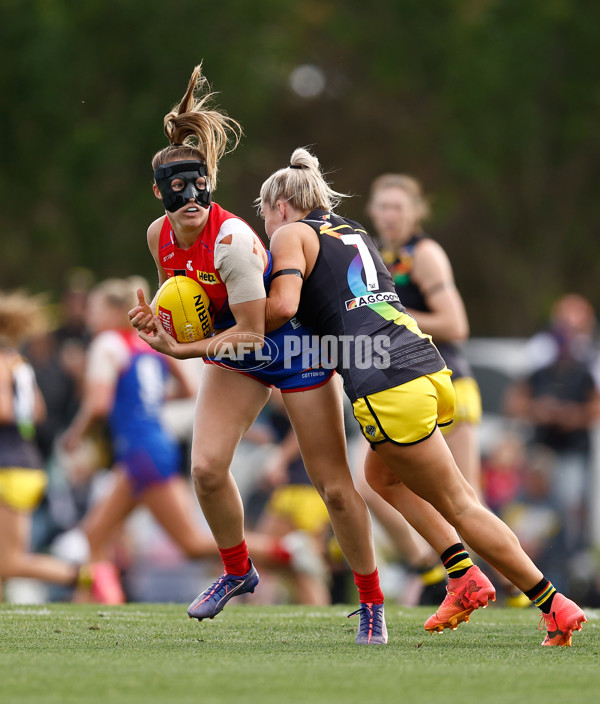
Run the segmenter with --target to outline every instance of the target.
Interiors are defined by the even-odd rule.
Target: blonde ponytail
[[[307,148],[296,148],[291,157],[289,166],[280,169],[270,176],[262,185],[259,198],[255,202],[259,210],[265,205],[274,208],[278,200],[285,200],[294,208],[300,211],[309,211],[315,209],[321,209],[332,212],[347,195],[337,192],[330,187],[323,176],[318,159],[315,155],[309,152]]]

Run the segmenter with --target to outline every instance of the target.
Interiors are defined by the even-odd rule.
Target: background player
[[[371,185],[368,212],[373,223],[383,260],[389,270],[400,300],[422,331],[430,335],[452,374],[452,382],[456,397],[453,423],[441,430],[459,468],[482,500],[480,452],[477,435],[477,427],[481,419],[481,400],[479,388],[461,346],[469,333],[469,324],[462,298],[455,284],[452,266],[443,248],[423,231],[423,223],[430,214],[430,206],[423,193],[421,185],[415,178],[404,174],[387,173],[377,177]],[[529,601],[499,574],[503,588],[509,596],[509,603],[513,605],[529,605]],[[374,513],[386,511],[366,489],[364,495]],[[395,526],[394,532],[403,532],[403,525]],[[368,457],[371,463],[378,462],[375,455]]]
[[[42,458],[33,440],[36,424],[43,420],[46,410],[32,367],[20,354],[19,348],[27,339],[45,332],[47,325],[41,300],[20,292],[0,293],[0,598],[3,579],[18,577],[31,578],[74,588],[80,581],[81,571],[79,566],[46,554],[31,554],[29,548],[32,514],[43,497],[48,482]]]

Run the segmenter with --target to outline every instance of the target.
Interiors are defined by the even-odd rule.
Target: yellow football
[[[204,289],[198,281],[184,276],[178,275],[167,279],[160,288],[156,297],[156,313],[166,331],[178,342],[186,343],[201,340],[210,336],[213,330],[211,317],[209,312],[210,300]]]

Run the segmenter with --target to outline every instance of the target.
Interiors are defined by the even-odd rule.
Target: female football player
[[[43,332],[46,324],[43,308],[39,299],[17,292],[0,294],[0,598],[2,580],[17,577],[31,578],[67,586],[77,586],[81,571],[78,566],[45,554],[33,554],[28,551],[32,514],[42,498],[47,484],[47,478],[42,459],[34,442],[35,425],[43,420],[47,411],[32,368],[18,351],[26,339]]]
[[[429,215],[429,204],[418,181],[409,175],[389,173],[380,176],[372,182],[367,210],[373,223],[383,260],[391,274],[397,293],[402,303],[424,333],[429,334],[452,373],[452,382],[455,393],[455,411],[452,425],[441,429],[458,467],[482,500],[481,465],[477,433],[477,427],[481,419],[481,398],[479,388],[461,345],[469,334],[469,324],[462,298],[455,284],[452,266],[442,246],[424,232],[423,223]],[[511,605],[528,605],[529,601],[501,576],[500,581]],[[376,453],[368,453],[368,461],[375,464],[379,461]],[[369,506],[374,509],[367,497],[363,494]]]
[[[528,557],[510,529],[480,503],[476,493],[457,466],[438,428],[451,423],[454,410],[454,394],[448,369],[428,335],[423,334],[401,304],[388,271],[369,235],[360,224],[336,215],[333,211],[341,196],[331,189],[323,178],[317,158],[304,149],[296,149],[288,165],[274,173],[263,183],[258,201],[271,244],[275,272],[268,299],[268,321],[274,326],[295,315],[331,344],[331,351],[363,434],[383,463],[374,472],[367,466],[367,480],[376,491],[399,510],[438,552],[449,574],[448,594],[437,612],[424,625],[432,633],[468,620],[471,612],[496,597],[492,584],[472,562],[458,537],[459,533],[475,551],[516,585],[542,610],[548,632],[543,645],[570,645],[573,630],[580,630],[586,616],[574,602],[559,594]]]
[[[422,230],[422,224],[429,213],[429,207],[418,181],[407,175],[385,174],[375,179],[371,187],[368,209],[381,249],[382,258],[392,276],[396,291],[402,303],[423,332],[430,335],[452,374],[452,381],[456,398],[453,424],[444,430],[444,436],[461,471],[481,498],[481,472],[476,427],[481,418],[481,400],[478,387],[460,344],[468,337],[469,325],[463,301],[455,284],[451,264],[443,248]]]
[[[210,200],[216,185],[218,163],[231,139],[236,146],[242,130],[237,122],[209,106],[211,93],[200,94],[207,81],[196,66],[181,102],[163,118],[169,145],[153,156],[154,192],[167,210],[148,229],[148,244],[157,266],[159,285],[172,275],[189,275],[201,282],[210,298],[216,336],[184,345],[169,337],[142,295],[129,317],[143,339],[155,349],[178,358],[200,357],[210,358],[201,379],[196,408],[192,448],[192,474],[197,497],[220,550],[226,572],[188,607],[189,615],[200,620],[216,616],[232,596],[254,591],[259,576],[251,561],[244,536],[244,513],[239,491],[229,469],[237,445],[267,401],[272,384],[284,393],[287,410],[299,441],[307,471],[326,504],[338,542],[353,571],[361,603],[357,642],[374,644],[387,642],[381,590],[375,560],[370,520],[366,505],[355,489],[348,468],[339,387],[331,369],[302,367],[302,354],[288,349],[286,339],[300,340],[304,331],[288,321],[268,336],[272,357],[264,364],[265,349],[236,360],[225,361],[222,353],[265,338],[266,291],[271,275],[271,257],[254,231],[242,220]]]
[[[398,296],[421,330],[431,336],[447,366],[451,371],[456,398],[453,424],[441,429],[460,469],[481,498],[479,451],[477,441],[476,427],[481,415],[481,401],[478,387],[459,344],[468,334],[468,321],[462,299],[455,285],[451,265],[442,247],[422,231],[422,223],[429,214],[429,205],[417,180],[403,174],[383,174],[372,183],[367,210],[373,224],[383,260],[392,276]],[[409,564],[420,560],[429,565],[431,559],[414,548],[407,534],[410,530],[400,516],[390,513],[389,507],[368,485],[362,471],[358,468],[357,485],[372,512],[384,526],[392,539],[402,547],[407,544]],[[443,578],[444,572],[433,567],[423,573],[424,581]],[[379,456],[365,451],[366,462],[375,466],[381,462]]]

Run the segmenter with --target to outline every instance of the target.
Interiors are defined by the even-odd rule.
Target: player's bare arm
[[[455,285],[451,264],[442,247],[433,240],[426,239],[420,242],[416,248],[412,276],[413,282],[422,290],[429,309],[429,312],[409,310],[421,329],[439,341],[460,341],[466,339],[469,333],[468,319],[462,299]]]
[[[278,328],[294,316],[298,308],[303,280],[307,270],[307,263],[304,246],[305,224],[293,223],[280,228],[272,235],[270,249],[273,260],[273,274],[268,297],[266,310],[267,318],[266,326],[268,331]],[[280,275],[279,272],[287,272]]]

